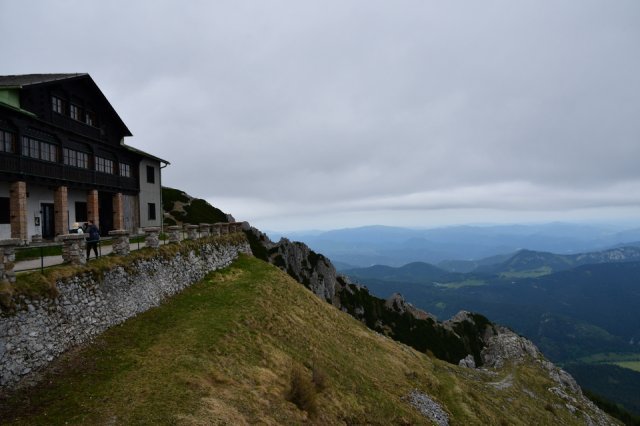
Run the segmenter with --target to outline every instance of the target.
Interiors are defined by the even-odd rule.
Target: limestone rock
[[[385,302],[385,306],[390,310],[394,311],[401,314],[407,312],[416,318],[424,320],[428,318],[435,321],[438,319],[433,315],[417,308],[411,304],[407,302],[401,294],[397,293],[393,293]]]
[[[483,365],[488,367],[501,368],[507,361],[522,362],[526,359],[541,359],[542,355],[538,349],[532,342],[525,338],[518,335],[504,326],[494,326],[496,333],[491,336],[487,336],[485,340],[485,346],[481,353]]]

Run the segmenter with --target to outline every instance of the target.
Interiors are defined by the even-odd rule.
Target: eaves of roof
[[[6,108],[29,116],[37,119],[37,115],[29,111],[20,108],[16,108],[15,106],[7,104],[3,102],[0,102],[0,107]]]
[[[169,161],[165,160],[150,154],[136,148],[127,145],[123,143],[122,142],[121,146],[130,151],[136,153],[140,155],[166,164],[167,165],[171,164],[170,163]]]

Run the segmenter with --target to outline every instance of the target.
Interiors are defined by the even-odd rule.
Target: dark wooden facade
[[[0,77],[0,91],[13,92],[19,97],[19,107],[0,101],[0,131],[8,133],[13,140],[11,149],[0,149],[0,180],[7,181],[19,180],[34,184],[57,186],[66,186],[79,189],[95,189],[109,193],[137,194],[139,190],[139,162],[145,157],[138,151],[131,150],[123,144],[123,138],[132,135],[106,98],[88,74],[39,75],[13,76]],[[49,149],[52,145],[54,154],[39,158],[35,155],[28,155],[28,143],[41,144]],[[86,162],[79,166],[65,161],[65,151],[86,154]],[[99,169],[97,162],[106,160],[110,167]],[[25,137],[35,142],[24,142]]]

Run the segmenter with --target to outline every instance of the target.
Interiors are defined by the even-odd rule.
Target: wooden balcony
[[[5,176],[14,179],[18,178],[28,180],[30,178],[42,181],[49,181],[53,184],[73,187],[74,184],[85,187],[93,187],[116,191],[139,191],[139,185],[135,178],[118,176],[74,167],[66,166],[60,163],[56,163],[0,152],[0,176]]]

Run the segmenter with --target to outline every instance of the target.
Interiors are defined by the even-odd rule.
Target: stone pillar
[[[10,217],[11,237],[19,239],[23,241],[27,241],[27,207],[26,182],[22,181],[18,181],[10,183]]]
[[[55,236],[59,235],[68,234],[69,230],[68,215],[68,190],[66,186],[60,186],[55,189],[54,194],[54,212]]]
[[[210,234],[211,225],[209,224],[201,223],[199,226],[200,237],[208,237]]]
[[[174,226],[167,226],[169,242],[172,243],[179,243],[181,239],[181,235],[180,234],[182,230],[181,226],[174,225]]]
[[[221,235],[224,235],[229,234],[229,224],[227,223],[221,223],[220,226]]]
[[[113,195],[113,226],[115,230],[124,230],[124,214],[123,197],[123,193],[117,193]]]
[[[73,265],[84,265],[86,262],[86,241],[85,239],[86,235],[82,234],[64,234],[57,237],[58,239],[62,241],[64,245],[62,249],[62,255],[64,263],[69,263]]]
[[[125,256],[129,254],[130,250],[130,246],[129,239],[130,232],[127,230],[120,229],[118,230],[113,230],[108,232],[109,236],[113,236],[113,252],[117,255],[121,256]]]
[[[0,281],[7,280],[11,285],[15,284],[16,276],[14,271],[15,253],[15,248],[21,244],[23,240],[16,238],[12,239],[0,240]]]
[[[143,229],[146,235],[145,240],[146,247],[157,248],[159,247],[159,237],[160,227],[148,227]]]
[[[93,220],[94,224],[99,227],[99,205],[98,190],[89,190],[87,193],[87,220]]]
[[[187,224],[185,227],[187,234],[186,239],[190,240],[194,240],[198,238],[198,231],[199,227],[200,226],[196,225]]]
[[[221,234],[221,223],[216,223],[212,225],[212,235],[215,236],[220,236]]]

